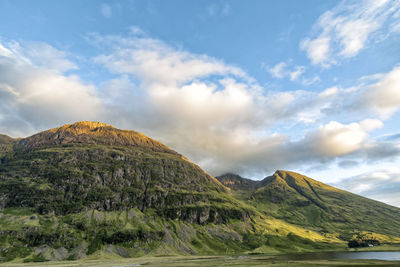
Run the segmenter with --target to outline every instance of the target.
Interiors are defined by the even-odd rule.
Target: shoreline
[[[334,265],[349,266],[365,265],[374,266],[380,266],[384,265],[389,266],[400,266],[400,260],[355,259],[320,259],[316,258],[310,259],[296,259],[295,256],[309,256],[313,254],[336,253],[367,252],[400,252],[400,247],[397,247],[397,250],[377,250],[379,251],[368,250],[356,251],[344,250],[309,252],[295,253],[269,254],[247,255],[236,255],[184,256],[174,255],[166,256],[145,256],[137,258],[123,258],[113,255],[102,258],[89,257],[84,259],[72,261],[57,261],[35,262],[24,263],[22,258],[13,261],[0,264],[0,266],[19,267],[35,266],[52,267],[78,267],[82,266],[93,267],[97,266],[110,267],[154,266],[152,267],[171,266],[233,266],[241,267],[248,266],[307,266],[330,266]]]

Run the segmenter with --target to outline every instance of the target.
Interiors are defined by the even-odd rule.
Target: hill
[[[400,209],[386,204],[363,197],[338,189],[297,173],[288,171],[276,171],[273,175],[257,182],[252,182],[237,175],[231,180],[232,174],[224,175],[216,178],[222,183],[233,190],[235,195],[266,215],[275,217],[300,226],[320,232],[335,235],[343,240],[350,239],[355,232],[370,232],[380,235],[399,237],[400,233]],[[237,184],[249,184],[252,186],[237,186]]]
[[[12,151],[13,145],[19,140],[10,137],[6,135],[0,134],[0,157],[6,153]]]
[[[397,228],[398,209],[356,196],[293,173],[279,171],[273,176],[257,182],[232,174],[216,179],[178,153],[157,141],[135,131],[121,130],[100,122],[78,122],[51,129],[20,140],[1,135],[0,173],[0,261],[8,261],[16,258],[31,261],[78,259],[85,257],[133,257],[145,255],[204,255],[250,253],[271,253],[343,248],[357,221],[364,215],[375,216],[376,223],[358,223],[360,230],[372,230],[389,242],[399,241]],[[379,210],[366,214],[364,201],[374,204]],[[343,197],[347,200],[357,202],[344,205]],[[376,229],[379,224],[383,226],[381,230]],[[350,227],[338,229],[342,225]],[[342,214],[346,220],[340,219]]]
[[[114,254],[125,257],[146,255],[195,254],[221,254],[251,251],[269,244],[267,250],[312,250],[316,247],[329,247],[326,242],[337,241],[272,218],[265,218],[252,207],[234,198],[227,187],[176,152],[164,145],[138,132],[118,129],[106,124],[95,122],[80,122],[41,132],[23,139],[2,138],[5,148],[0,157],[0,247],[0,260],[5,261],[23,257],[25,261],[76,259],[92,255]],[[279,225],[280,231],[274,229]]]
[[[177,153],[166,146],[137,132],[117,129],[109,125],[95,122],[79,122],[42,132],[18,141],[13,150],[5,155],[0,166],[0,191],[1,195],[0,208],[21,207],[32,208],[40,213],[68,214],[93,209],[108,211],[136,208],[143,212],[147,209],[155,209],[161,214],[193,222],[223,222],[230,217],[239,218],[246,216],[246,211],[240,209],[240,204],[237,210],[230,207],[236,201],[227,194],[227,189],[215,179]]]
[[[2,134],[0,134],[0,145],[5,145],[10,144],[16,141],[15,140],[15,139],[12,138],[6,135]]]

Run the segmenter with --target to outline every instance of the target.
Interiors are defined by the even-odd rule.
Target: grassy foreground
[[[0,264],[0,266],[20,267],[33,266],[56,267],[74,267],[85,266],[92,267],[96,266],[113,267],[152,266],[156,267],[169,266],[208,266],[212,267],[223,266],[233,266],[237,267],[258,266],[400,266],[400,261],[361,260],[321,260],[295,261],[279,260],[272,256],[235,256],[231,257],[227,256],[173,256],[169,257],[153,257],[131,258],[127,259],[123,258],[115,259],[89,259],[74,261],[46,262],[34,263],[23,263],[16,261],[3,264]]]

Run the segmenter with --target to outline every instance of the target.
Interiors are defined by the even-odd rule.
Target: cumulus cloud
[[[337,95],[340,90],[338,87],[334,86],[335,87],[331,87],[326,89],[320,93],[318,95],[319,98],[329,98]]]
[[[142,38],[123,38],[119,36],[107,36],[105,37],[95,36],[94,41],[111,46],[112,50],[110,54],[103,54],[96,57],[94,62],[105,64],[108,69],[114,73],[129,73],[142,79],[143,83],[154,84],[172,85],[191,81],[193,79],[205,77],[212,75],[232,75],[246,79],[250,79],[245,72],[239,68],[227,65],[220,61],[205,55],[196,55],[183,51],[176,50],[162,42],[158,40],[144,37]]]
[[[77,65],[68,59],[67,56],[68,56],[66,52],[59,50],[45,43],[41,42],[32,42],[22,43],[13,41],[5,44],[0,43],[0,57],[6,57],[11,58],[18,62],[45,68],[51,70],[59,72],[63,72],[78,69]]]
[[[338,62],[340,59],[353,57],[359,53],[369,42],[376,41],[380,41],[395,32],[400,22],[400,16],[398,16],[400,5],[398,1],[383,0],[379,1],[367,0],[361,1],[343,1],[336,7],[322,14],[314,26],[312,37],[305,38],[300,44],[300,48],[305,51],[313,64],[318,64],[327,67]]]
[[[343,179],[334,185],[354,193],[358,194],[374,199],[379,200],[391,205],[400,207],[400,169],[397,167],[391,167],[386,169],[380,169],[355,176]]]
[[[186,156],[214,175],[229,171],[261,176],[276,169],[289,169],[312,164],[329,164],[337,159],[343,161],[375,161],[398,156],[400,149],[391,142],[372,140],[369,134],[383,125],[382,121],[375,119],[365,119],[365,110],[358,107],[352,113],[362,113],[362,118],[353,120],[348,116],[347,124],[329,116],[338,112],[328,112],[340,103],[347,103],[339,107],[348,112],[345,107],[352,107],[360,95],[368,95],[374,91],[393,84],[390,73],[379,75],[369,84],[352,89],[343,89],[339,87],[331,87],[322,92],[290,91],[274,92],[262,87],[242,69],[206,55],[194,54],[168,45],[161,41],[149,37],[137,28],[128,37],[91,35],[90,40],[102,52],[93,58],[94,64],[105,67],[112,77],[95,86],[84,82],[78,77],[67,73],[75,68],[75,63],[46,65],[29,53],[22,54],[7,44],[0,45],[0,131],[20,135],[18,131],[32,132],[79,120],[99,120],[111,123],[118,127],[138,130],[165,143]],[[65,53],[53,53],[53,57],[68,60]],[[368,106],[372,114],[377,114],[374,106]]]
[[[378,82],[367,87],[367,89],[362,94],[361,100],[364,108],[371,108],[375,111],[379,113],[380,116],[385,117],[389,117],[397,111],[400,107],[400,66],[397,66],[391,71],[382,77]]]
[[[367,132],[383,126],[383,123],[378,120],[368,119],[358,123],[353,123],[346,125],[333,121],[325,125],[319,127],[317,131],[307,135],[306,140],[313,148],[314,152],[322,157],[328,156],[332,157],[345,155],[356,151],[360,149],[364,143],[367,137]]]
[[[54,57],[49,62],[43,63],[44,58],[38,59],[34,51],[39,47],[35,44],[22,54],[21,47],[17,42],[10,45],[0,44],[0,131],[9,133],[18,136],[34,128],[32,125],[36,127],[54,125],[54,123],[62,124],[68,121],[78,120],[84,117],[89,119],[94,117],[99,109],[99,104],[96,98],[95,88],[82,82],[79,77],[72,75],[65,76],[59,73],[76,66],[66,59],[62,58],[63,54],[54,48],[47,45],[39,45],[49,52],[43,54],[46,59],[51,53]],[[56,71],[57,65],[60,69]]]
[[[382,119],[388,119],[400,109],[400,66],[396,65],[390,72],[376,74],[369,77],[363,77],[359,85],[345,89],[337,87],[329,88],[319,94],[319,98],[325,98],[330,104],[326,107],[324,112],[339,114],[344,112],[353,114],[357,113],[362,116],[366,115],[379,117]]]
[[[287,63],[283,62],[281,62],[267,69],[273,77],[278,78],[282,78],[286,75],[286,71]]]
[[[386,155],[382,155],[378,158],[372,158],[372,149],[383,152],[387,151],[387,147],[382,147],[382,143],[377,143],[368,136],[368,132],[373,130],[382,126],[382,122],[378,120],[367,119],[358,123],[342,124],[334,121],[315,129],[309,131],[304,137],[294,141],[290,136],[281,134],[274,134],[255,139],[244,137],[233,146],[230,142],[222,137],[218,144],[224,144],[224,147],[220,146],[218,150],[206,157],[204,162],[199,159],[201,163],[208,167],[215,174],[220,174],[229,170],[254,176],[262,177],[262,174],[269,173],[277,169],[286,169],[303,167],[309,165],[328,164],[339,158],[343,158],[347,161],[353,161],[353,166],[358,165],[353,159],[359,159],[362,161],[373,161],[380,160],[386,157],[399,155],[397,148],[396,154]]]
[[[305,67],[303,66],[296,66],[293,71],[290,72],[289,75],[291,81],[295,81],[296,80],[304,73],[305,69]]]
[[[142,121],[137,118],[126,122],[130,128],[139,127],[181,152],[213,174],[220,174],[227,171],[256,174],[270,172],[277,168],[287,168],[315,162],[328,162],[334,158],[347,156],[373,147],[368,138],[368,132],[383,126],[381,121],[370,119],[358,123],[342,124],[334,121],[310,131],[302,139],[294,140],[289,136],[277,133],[269,133],[264,130],[282,118],[314,121],[318,113],[313,108],[318,108],[331,100],[329,96],[335,95],[339,89],[328,89],[320,95],[308,94],[304,92],[283,92],[261,95],[257,84],[253,84],[244,72],[211,58],[178,51],[152,40],[138,40],[133,47],[129,40],[120,40],[120,46],[109,54],[96,57],[95,61],[106,65],[115,73],[132,76],[141,79],[140,89],[146,94],[146,104],[139,113],[144,114],[153,113],[153,117],[144,116]],[[209,81],[210,76],[218,76],[214,83]],[[164,71],[160,72],[155,66],[160,66]],[[128,105],[119,109],[130,110]],[[165,70],[171,75],[165,77]],[[137,46],[143,41],[144,46]]]
[[[313,40],[309,39],[308,38],[302,41],[300,45],[301,49],[306,50],[307,53],[309,58],[311,59],[313,64],[322,64],[325,66],[329,66],[329,63],[325,63],[330,59],[330,38],[324,37],[320,37]]]
[[[114,47],[109,54],[104,54],[94,58],[95,62],[101,63],[115,73],[121,75],[128,75],[141,81],[138,85],[147,104],[141,112],[146,114],[153,113],[155,117],[146,117],[141,120],[131,121],[129,126],[140,127],[198,162],[205,159],[209,159],[212,154],[222,157],[230,153],[229,147],[234,150],[241,147],[257,135],[262,135],[265,127],[274,118],[266,112],[265,104],[267,100],[262,94],[262,89],[245,72],[240,69],[204,55],[196,55],[174,49],[157,40],[147,39],[129,39],[117,37],[108,37],[100,41],[119,45]],[[119,106],[123,110],[130,110],[130,106]],[[279,100],[285,97],[276,96]]]

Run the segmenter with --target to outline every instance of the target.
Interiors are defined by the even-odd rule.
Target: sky
[[[191,1],[181,0],[159,1],[29,0],[0,0],[0,132],[15,137],[25,137],[40,131],[83,120],[106,122],[119,128],[139,131],[168,145],[215,176],[229,172],[253,179],[262,179],[279,169],[296,171],[318,180],[361,195],[400,207],[400,2],[393,0],[347,1],[316,0],[250,1],[240,0]]]

